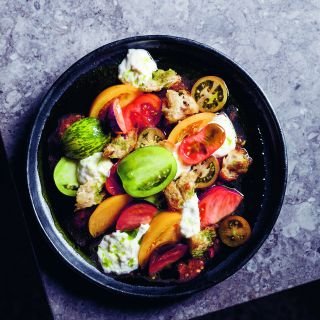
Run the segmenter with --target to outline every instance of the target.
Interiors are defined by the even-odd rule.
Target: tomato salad
[[[156,62],[145,49],[129,49],[128,54],[118,67],[120,83],[107,88],[96,97],[86,115],[78,114],[65,115],[59,122],[54,134],[61,156],[54,164],[53,176],[56,187],[64,195],[76,199],[72,222],[90,239],[99,268],[104,272],[116,275],[138,274],[153,280],[162,280],[169,269],[177,281],[188,281],[199,275],[217,254],[219,245],[234,247],[244,244],[250,238],[251,228],[245,218],[235,213],[245,196],[234,188],[230,188],[230,184],[248,171],[252,161],[245,147],[245,140],[239,138],[233,124],[225,111],[229,94],[226,83],[216,75],[205,75],[193,83],[192,88],[172,69],[166,70],[158,69]]]

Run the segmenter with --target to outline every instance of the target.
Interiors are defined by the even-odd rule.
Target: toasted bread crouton
[[[190,252],[193,257],[195,258],[199,258],[203,257],[205,253],[213,244],[216,237],[216,231],[214,226],[209,226],[190,238],[189,241]]]
[[[184,119],[188,116],[199,112],[199,107],[196,102],[190,94],[185,90],[173,91],[175,90],[167,90],[166,96],[169,104],[163,106],[162,110],[165,116],[169,123],[174,123]]]
[[[100,184],[95,182],[89,181],[87,183],[80,185],[80,186],[77,191],[76,200],[76,209],[74,210],[78,210],[91,207],[92,206],[100,203],[103,199],[105,195],[105,193],[100,189],[102,189]]]
[[[170,69],[166,70],[159,69],[155,71],[154,71],[152,75],[152,79],[147,81],[146,82],[141,84],[140,89],[145,92],[152,92],[156,91],[156,92],[161,90],[164,88],[168,88],[175,84],[176,83],[181,82],[181,78],[174,70]]]
[[[172,181],[164,190],[164,194],[168,204],[170,208],[177,210],[180,210],[182,207],[183,206],[184,200],[180,191],[177,186],[176,182],[174,181]]]
[[[177,186],[181,193],[185,202],[187,200],[189,199],[193,196],[196,185],[196,180],[198,176],[196,172],[192,171],[188,171],[190,172],[183,172],[180,177],[176,180]]]
[[[172,209],[178,210],[182,209],[183,205],[185,201],[191,198],[194,193],[195,187],[196,186],[195,182],[197,178],[197,174],[192,171],[182,174],[176,181],[172,181],[164,190],[164,194],[168,204]]]
[[[137,132],[134,130],[128,132],[128,134],[120,134],[113,138],[111,142],[106,146],[103,152],[103,156],[107,158],[107,157],[113,159],[121,159],[131,152],[134,148],[137,142]]]
[[[226,181],[233,181],[235,180],[240,176],[238,175],[243,174],[247,172],[252,161],[246,149],[239,147],[229,153],[223,160],[222,164],[222,168],[220,172],[220,178],[221,178]]]

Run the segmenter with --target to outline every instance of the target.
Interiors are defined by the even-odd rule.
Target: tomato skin
[[[138,228],[142,224],[149,224],[154,216],[158,211],[156,207],[150,204],[144,203],[137,203],[131,205],[123,210],[120,215],[117,221],[116,226],[116,230],[124,231],[125,230],[132,230]]]
[[[162,250],[155,251],[153,252],[150,258],[149,269],[149,275],[153,275],[160,271],[167,266],[177,261],[183,257],[187,252],[188,250],[188,246],[184,244],[177,244],[164,251]]]
[[[114,195],[125,194],[125,192],[122,186],[122,184],[119,176],[118,175],[117,170],[119,162],[117,162],[111,167],[109,177],[108,176],[105,183],[105,187],[108,193],[114,196]]]
[[[235,189],[231,189],[223,186],[215,186],[208,191],[199,202],[199,206],[201,223],[201,227],[203,228],[209,225],[215,224],[228,215],[234,212],[241,202],[243,198],[243,195]]]
[[[216,124],[208,124],[201,130],[197,133],[193,135],[187,137],[183,139],[179,147],[178,152],[180,159],[186,164],[192,165],[197,164],[205,160],[222,145],[225,139],[225,133],[224,129],[220,126]]]
[[[128,130],[135,128],[143,129],[147,127],[156,127],[160,120],[162,112],[161,111],[161,99],[157,96],[153,94],[150,93],[146,94],[142,94],[131,103],[127,106],[122,109],[123,116],[126,128]]]

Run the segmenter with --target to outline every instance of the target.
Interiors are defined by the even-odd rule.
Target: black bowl
[[[70,67],[53,85],[42,102],[32,132],[28,151],[27,174],[29,193],[36,216],[48,240],[65,261],[84,276],[102,287],[135,296],[160,297],[180,296],[192,293],[216,284],[227,278],[243,266],[257,251],[269,234],[279,214],[285,192],[287,172],[287,162],[284,141],[280,126],[270,104],[260,88],[244,70],[224,55],[209,47],[191,40],[168,36],[142,36],[125,39],[108,44],[90,53]],[[240,116],[248,142],[246,147],[254,161],[248,173],[241,182],[241,189],[245,196],[243,213],[253,228],[252,236],[246,244],[236,249],[222,250],[212,265],[195,280],[185,283],[159,283],[143,281],[131,282],[125,279],[114,278],[99,271],[94,264],[73,242],[63,227],[63,210],[65,204],[62,196],[58,195],[48,171],[47,156],[47,140],[50,133],[54,130],[61,115],[73,112],[87,113],[90,105],[97,94],[110,85],[117,83],[117,67],[127,53],[128,48],[143,48],[149,51],[156,60],[160,68],[172,68],[191,79],[196,79],[202,76],[214,74],[223,78],[227,84],[231,95],[229,102],[239,107]]]

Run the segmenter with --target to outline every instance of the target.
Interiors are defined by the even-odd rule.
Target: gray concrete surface
[[[287,143],[289,163],[289,181],[284,205],[275,227],[268,239],[252,260],[233,276],[215,287],[178,302],[145,308],[142,303],[131,307],[90,298],[56,280],[52,275],[43,270],[43,277],[51,306],[56,319],[186,319],[269,294],[316,279],[320,279],[320,189],[319,184],[320,160],[320,107],[320,0],[296,0],[190,1],[149,1],[145,0],[81,1],[70,0],[48,1],[10,1],[0,0],[0,127],[10,160],[14,159],[19,144],[25,137],[26,128],[33,120],[37,111],[38,102],[57,77],[79,58],[96,48],[114,40],[134,35],[151,34],[170,34],[194,39],[209,45],[225,53],[245,68],[262,87],[272,103],[284,130]]]

